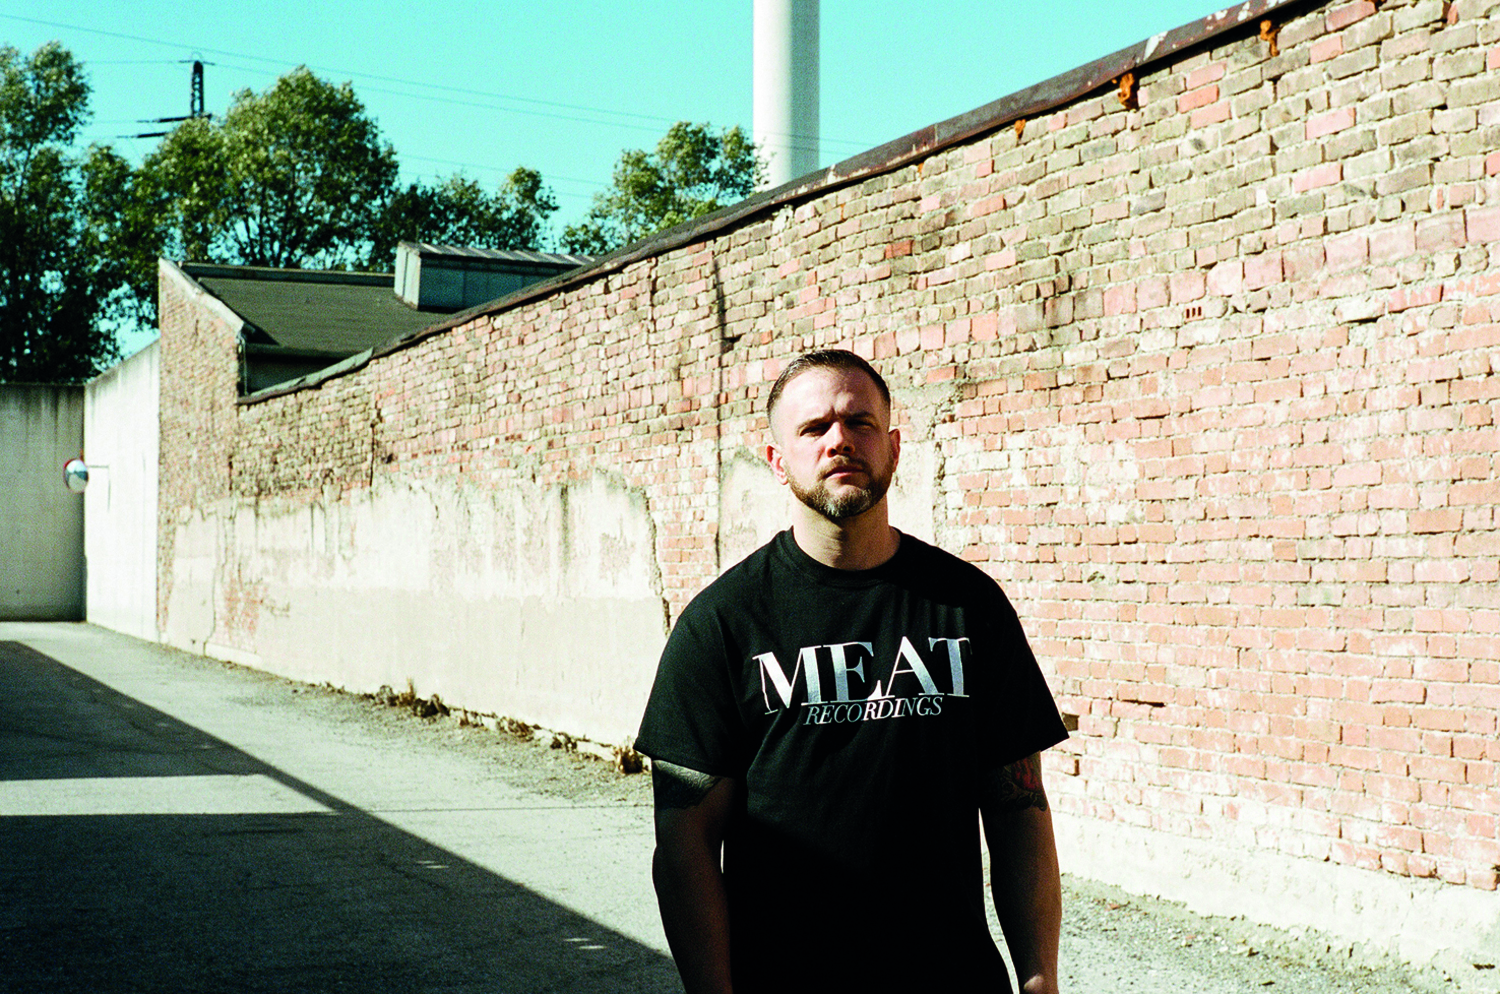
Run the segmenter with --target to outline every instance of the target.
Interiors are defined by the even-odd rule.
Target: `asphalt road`
[[[84,625],[0,623],[0,990],[11,992],[261,991],[462,992],[679,992],[657,918],[647,872],[651,844],[648,779],[617,774],[606,764],[493,731],[414,717],[409,711],[168,650]],[[1441,978],[1349,970],[1314,937],[1290,937],[1232,920],[1198,918],[1176,907],[1069,880],[1063,951],[1063,989],[1071,994],[1283,992],[1388,994],[1442,988]]]

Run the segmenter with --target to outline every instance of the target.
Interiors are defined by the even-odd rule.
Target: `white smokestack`
[[[754,0],[754,65],[753,138],[762,157],[768,160],[766,187],[776,187],[819,168],[819,0]]]

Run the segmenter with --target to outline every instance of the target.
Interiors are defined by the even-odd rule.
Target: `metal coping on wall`
[[[621,270],[635,263],[702,240],[716,233],[793,202],[809,199],[899,168],[1013,123],[1047,113],[1103,88],[1114,86],[1121,77],[1181,54],[1237,29],[1254,30],[1260,18],[1292,9],[1327,6],[1331,0],[1246,0],[994,101],[976,109],[922,129],[699,218],[656,233],[582,267],[529,286],[501,298],[464,310],[420,331],[404,335],[316,373],[239,398],[238,404],[249,405],[312,387],[358,369],[371,361],[483,316],[495,314]]]

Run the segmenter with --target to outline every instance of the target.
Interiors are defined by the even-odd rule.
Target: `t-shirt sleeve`
[[[997,748],[984,752],[984,764],[991,767],[1006,765],[1067,740],[1068,734],[1014,609],[998,586],[994,586],[995,603],[990,612],[995,647],[989,670],[995,681],[990,719],[993,726],[989,741],[997,743]]]
[[[739,743],[743,740],[742,725],[731,680],[723,634],[716,615],[696,600],[686,609],[671,632],[662,655],[634,748],[655,759],[715,776],[743,777]]]

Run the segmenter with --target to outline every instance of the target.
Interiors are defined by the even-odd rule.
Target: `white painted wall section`
[[[157,640],[157,575],[160,345],[153,343],[89,383],[84,390],[84,457],[90,468],[90,484],[84,495],[84,552],[87,564],[86,615],[90,622],[143,639]]]
[[[271,670],[287,677],[369,691],[384,685],[442,699],[472,711],[497,713],[604,742],[622,742],[635,733],[652,677],[666,635],[666,612],[656,566],[654,528],[642,495],[605,474],[562,486],[523,485],[491,490],[447,478],[382,486],[334,502],[293,508],[270,501],[220,504],[177,525],[165,640],[180,647]]]

